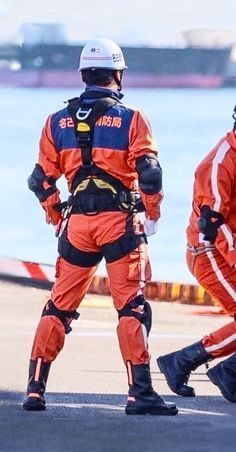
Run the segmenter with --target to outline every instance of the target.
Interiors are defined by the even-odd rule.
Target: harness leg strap
[[[42,317],[47,316],[52,316],[50,315],[57,317],[62,323],[65,329],[65,334],[69,334],[72,330],[70,326],[70,322],[71,324],[72,320],[76,320],[78,319],[80,315],[76,310],[72,311],[61,310],[57,308],[54,304],[51,299],[50,299],[45,306],[42,312]]]

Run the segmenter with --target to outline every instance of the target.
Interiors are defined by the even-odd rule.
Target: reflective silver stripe
[[[227,241],[228,245],[228,247],[229,251],[233,251],[235,249],[234,246],[234,237],[226,224],[224,224],[220,226],[220,228],[222,231]]]
[[[140,268],[140,277],[139,284],[141,289],[143,289],[145,287],[146,283],[146,266],[147,262],[146,249],[146,244],[143,244],[143,243],[139,245],[140,259],[139,258]],[[142,294],[142,291],[138,291],[137,294],[137,295]]]
[[[212,244],[209,243],[211,242],[207,242],[206,246],[202,245],[198,247],[195,247],[188,244],[187,245],[187,249],[195,256],[203,254],[208,252],[209,251],[213,251],[217,248]]]
[[[204,347],[207,353],[210,353],[214,351],[218,350],[222,348],[222,349],[224,348],[231,343],[236,340],[236,332],[235,334],[231,335],[221,342],[214,345],[208,347]]]
[[[221,271],[218,266],[216,261],[211,251],[208,251],[206,254],[209,259],[213,270],[218,280],[222,285],[228,293],[232,298],[235,303],[236,301],[236,293],[234,289],[232,288],[228,282],[224,277]]]
[[[212,191],[215,198],[215,202],[213,208],[213,210],[219,212],[220,210],[221,201],[221,197],[218,188],[218,169],[219,165],[224,159],[226,154],[230,148],[230,146],[228,142],[227,141],[223,141],[216,153],[212,163],[211,179]]]

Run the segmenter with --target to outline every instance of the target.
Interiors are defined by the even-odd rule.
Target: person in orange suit
[[[36,195],[46,213],[46,220],[57,227],[59,257],[56,266],[56,279],[50,299],[44,308],[36,332],[30,359],[27,397],[23,405],[24,410],[45,410],[44,394],[50,366],[63,347],[66,334],[71,330],[70,322],[78,317],[77,309],[86,293],[100,261],[105,258],[111,293],[118,316],[117,332],[121,353],[127,369],[129,389],[126,411],[128,415],[136,414],[175,415],[178,411],[174,404],[167,403],[153,390],[150,369],[150,358],[147,339],[151,328],[151,307],[144,297],[145,282],[151,279],[151,270],[147,252],[147,236],[156,233],[162,197],[162,173],[149,122],[142,111],[122,104],[121,84],[123,72],[126,68],[124,57],[120,47],[112,41],[101,38],[87,43],[81,52],[79,70],[86,88],[79,98],[69,99],[67,107],[49,116],[42,132],[38,162],[28,180],[29,187]],[[70,195],[66,203],[61,203],[59,191],[56,186],[57,179],[63,174],[66,178]],[[145,222],[141,221],[140,212],[145,212]]]
[[[222,358],[230,355],[227,359],[223,360],[207,371],[207,376],[219,389],[224,397],[231,402],[236,402],[236,251],[236,110],[236,106],[233,116],[235,123],[232,131],[227,133],[201,162],[196,169],[193,193],[192,211],[187,231],[188,246],[187,251],[187,266],[202,287],[223,306],[224,310],[232,317],[231,321],[221,328],[206,335],[199,341],[178,351],[159,357],[157,361],[160,369],[164,374],[168,384],[172,391],[183,396],[195,396],[194,388],[187,385],[190,373],[200,365],[217,358]]]

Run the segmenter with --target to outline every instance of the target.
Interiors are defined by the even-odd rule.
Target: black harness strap
[[[87,252],[80,250],[71,244],[67,235],[67,225],[58,241],[58,252],[61,257],[71,264],[79,266],[83,268],[88,268],[99,264],[103,257],[104,257],[107,263],[110,263],[118,260],[132,252],[140,245],[147,242],[145,234],[136,235],[133,228],[133,217],[128,215],[126,222],[126,230],[124,234],[112,243],[108,243],[102,246],[101,251],[95,252]]]
[[[142,234],[136,235],[133,228],[133,216],[128,216],[126,222],[126,230],[124,234],[116,240],[114,242],[108,243],[102,246],[102,251],[104,256],[107,263],[110,263],[119,260],[133,251],[139,246],[144,243],[147,243],[146,235]]]
[[[92,159],[92,145],[93,131],[96,121],[111,107],[120,101],[114,99],[110,97],[98,98],[95,102],[89,103],[84,101],[82,96],[68,100],[68,110],[73,120],[77,139],[79,147],[81,148],[83,165],[90,168],[93,164]]]
[[[67,233],[67,225],[58,241],[58,252],[60,256],[72,265],[76,265],[83,268],[89,268],[99,264],[103,257],[102,252],[89,252],[81,251],[71,244],[68,238]]]
[[[124,235],[115,241],[111,243],[102,246],[102,248],[103,254],[107,263],[110,263],[120,259],[133,251],[140,245],[147,242],[144,234],[137,235],[133,234],[127,234],[125,233]]]
[[[104,97],[99,97],[94,100],[91,96],[95,94],[85,92],[79,97],[68,100],[68,110],[73,120],[78,145],[81,149],[82,165],[78,170],[74,178],[71,189],[72,195],[68,198],[68,203],[71,207],[70,213],[82,213],[86,215],[92,215],[104,211],[115,211],[119,210],[127,212],[140,211],[145,211],[139,194],[131,191],[118,179],[94,164],[92,158],[92,146],[94,127],[98,119],[111,107],[121,102],[117,99],[111,96]]]
[[[86,189],[83,193],[82,191],[79,196],[70,196],[68,200],[68,205],[72,206],[72,213],[81,213],[86,215],[106,211],[116,211],[133,212],[134,210],[137,212],[144,212],[144,207],[140,198],[134,192],[130,192],[120,191],[111,197],[111,194],[106,192],[105,190],[100,190],[100,192],[94,193],[89,193]]]

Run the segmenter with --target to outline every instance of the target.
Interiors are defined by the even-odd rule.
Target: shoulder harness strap
[[[97,120],[111,107],[119,102],[119,101],[109,97],[99,98],[93,104],[86,103],[79,97],[68,100],[68,110],[73,120],[78,144],[81,149],[83,166],[89,167],[89,168],[93,165],[92,158],[92,140],[94,127]]]

